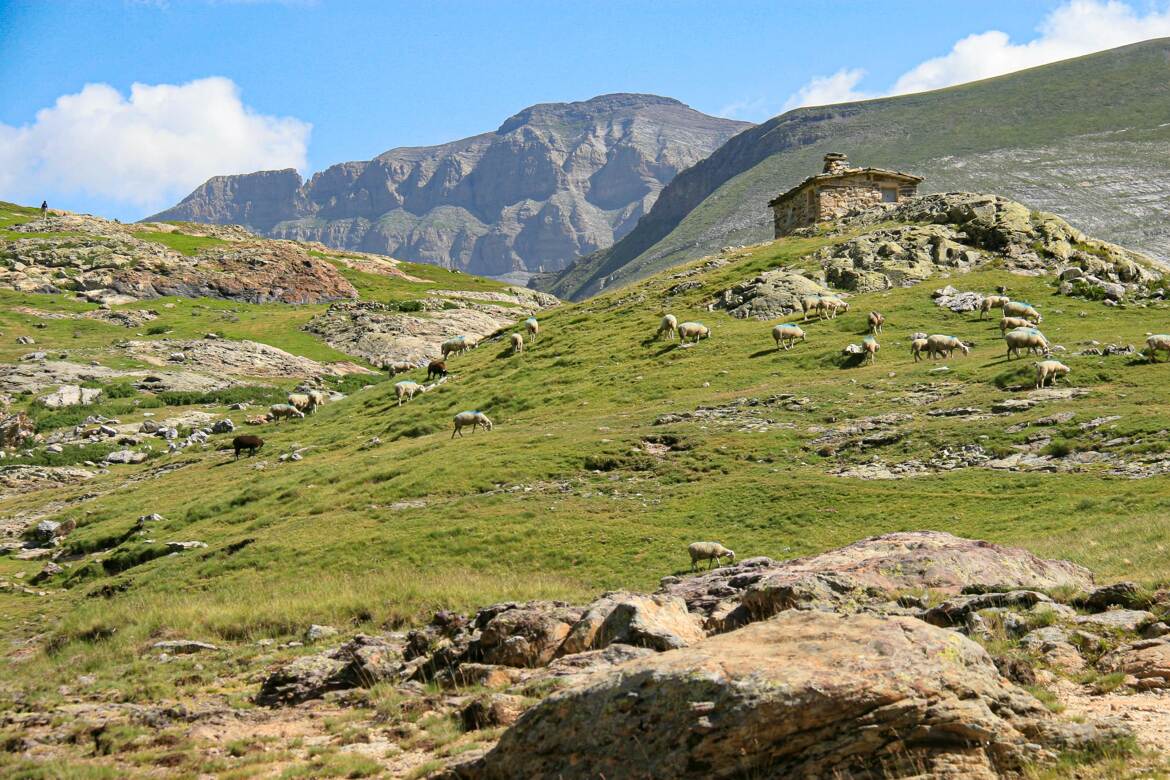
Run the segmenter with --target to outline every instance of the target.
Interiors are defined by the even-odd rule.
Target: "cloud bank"
[[[81,195],[104,198],[148,211],[166,207],[213,175],[292,167],[304,170],[311,125],[295,118],[267,116],[256,112],[242,102],[239,89],[229,78],[209,77],[178,85],[133,84],[127,97],[108,84],[87,84],[80,92],[59,97],[52,106],[38,112],[33,123],[18,127],[0,124],[0,197],[32,203],[50,195]]]

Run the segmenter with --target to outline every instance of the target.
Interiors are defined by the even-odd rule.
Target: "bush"
[[[408,300],[399,302],[396,305],[399,311],[406,312],[418,312],[423,310],[424,306],[423,302],[419,300]]]
[[[167,326],[162,324],[156,324],[151,326],[145,331],[146,335],[161,335],[167,333],[171,329]]]
[[[1043,454],[1056,458],[1063,458],[1074,451],[1074,446],[1071,442],[1061,439],[1056,439],[1047,444],[1042,451]]]

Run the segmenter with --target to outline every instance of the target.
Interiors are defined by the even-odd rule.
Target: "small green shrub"
[[[424,310],[424,305],[422,301],[418,300],[407,300],[396,303],[396,305],[399,311],[404,312],[418,312]]]
[[[145,331],[146,335],[161,335],[166,333],[171,329],[167,326],[162,324],[156,324],[151,326]]]
[[[1055,439],[1048,444],[1043,448],[1042,453],[1051,457],[1058,458],[1063,458],[1069,455],[1075,448],[1073,444],[1067,440],[1061,439]]]

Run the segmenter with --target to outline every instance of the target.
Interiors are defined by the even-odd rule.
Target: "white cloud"
[[[1053,10],[1038,27],[1038,37],[1026,42],[1014,44],[1006,33],[994,30],[970,35],[958,41],[947,54],[924,61],[899,77],[890,89],[870,94],[856,90],[860,77],[849,79],[860,70],[842,70],[832,76],[815,78],[791,96],[784,106],[784,110],[802,106],[844,102],[871,97],[919,92],[991,77],[1157,37],[1170,36],[1170,6],[1162,10],[1152,7],[1143,15],[1121,0],[1072,0]],[[834,83],[842,89],[833,90]]]
[[[261,115],[242,103],[238,88],[229,78],[211,77],[179,85],[132,85],[128,98],[107,84],[87,84],[80,92],[59,97],[52,107],[39,110],[33,124],[17,127],[0,124],[0,191],[7,199],[39,201],[42,193],[95,196],[153,211],[165,207],[213,175],[292,167],[304,170],[311,125],[294,118]]]
[[[841,69],[832,75],[815,77],[790,97],[783,106],[782,111],[786,111],[800,106],[823,105],[861,100],[874,96],[856,90],[856,87],[866,73],[863,69]]]

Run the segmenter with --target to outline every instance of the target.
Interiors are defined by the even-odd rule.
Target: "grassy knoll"
[[[192,235],[176,232],[148,231],[135,231],[131,235],[141,240],[161,244],[186,256],[194,256],[204,249],[227,246],[233,242],[213,237]]]

